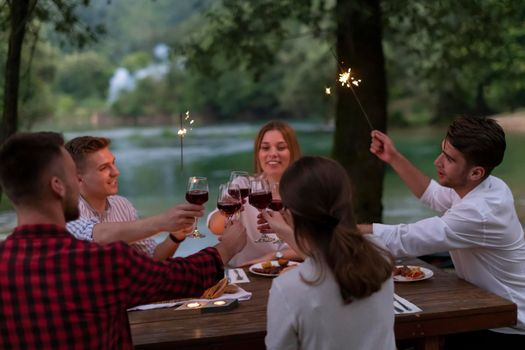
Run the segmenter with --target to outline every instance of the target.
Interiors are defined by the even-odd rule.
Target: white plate
[[[432,277],[433,275],[433,271],[429,269],[422,267],[418,266],[424,274],[424,276],[416,279],[404,277],[400,275],[394,275],[393,278],[395,282],[414,282],[428,279]],[[411,265],[406,265],[410,268],[415,267],[417,266]],[[398,268],[403,267],[403,265],[399,265],[395,267]]]
[[[255,264],[254,264],[249,267],[249,271],[254,274],[263,276],[272,277],[278,276],[278,274],[264,273],[256,271],[254,271],[254,268],[262,269],[262,263],[257,263]],[[297,265],[299,265],[299,263],[294,261],[289,261],[287,267]],[[271,260],[272,266],[279,266],[278,261],[276,260]]]

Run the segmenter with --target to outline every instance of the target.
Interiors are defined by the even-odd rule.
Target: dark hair
[[[352,204],[351,184],[345,169],[335,161],[321,157],[305,156],[290,165],[281,178],[280,188],[283,205],[289,209],[293,217],[295,239],[300,249],[315,261],[321,272],[314,281],[307,281],[301,276],[305,283],[316,284],[322,280],[324,273],[324,261],[333,273],[339,286],[342,298],[346,304],[354,298],[367,297],[380,289],[383,282],[391,277],[393,265],[391,254],[376,245],[359,232],[356,226]]]
[[[300,157],[301,153],[300,148],[294,129],[288,124],[282,121],[273,120],[275,121],[270,121],[262,126],[257,135],[254,144],[254,172],[259,175],[262,171],[262,168],[259,162],[258,154],[261,147],[262,141],[264,136],[268,131],[275,130],[279,131],[282,135],[287,145],[290,152],[290,161],[292,162],[296,160]]]
[[[61,149],[64,144],[64,140],[61,134],[50,132],[38,132],[36,133],[20,133],[13,135],[7,139],[0,149],[0,184],[12,202],[16,204],[29,200],[35,200],[40,196],[43,185],[42,180],[45,173],[51,169],[60,173],[64,169],[56,169],[56,165],[53,161],[61,157],[62,153]]]
[[[111,140],[107,138],[101,137],[85,136],[81,136],[68,141],[65,145],[66,150],[70,153],[77,167],[78,171],[84,171],[85,161],[88,155],[94,153],[109,146],[111,144]]]
[[[452,146],[462,153],[469,165],[480,166],[485,169],[487,177],[492,170],[502,162],[506,147],[505,134],[502,128],[494,119],[482,117],[474,117],[458,116],[449,127],[447,133],[446,138]]]

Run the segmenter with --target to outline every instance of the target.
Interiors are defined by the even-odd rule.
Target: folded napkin
[[[237,299],[240,301],[251,300],[252,293],[245,290],[238,286],[238,290],[236,293],[226,294],[226,293],[219,297],[214,299],[195,299],[177,300],[173,300],[162,302],[141,305],[128,309],[128,311],[147,310],[162,308],[179,307],[187,303],[197,301],[203,302],[204,301],[212,301],[230,299]]]
[[[394,294],[393,303],[395,314],[401,314],[414,313],[422,311],[421,309],[414,304],[396,294]]]
[[[235,284],[238,283],[249,283],[250,281],[245,271],[241,268],[236,268],[234,269],[229,269],[227,270],[227,274],[228,280]]]

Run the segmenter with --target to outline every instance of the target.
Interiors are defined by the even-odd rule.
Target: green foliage
[[[182,1],[164,0],[108,0],[93,2],[88,10],[80,12],[81,19],[87,24],[91,26],[101,22],[106,24],[106,40],[101,40],[92,47],[98,52],[102,52],[114,62],[121,62],[124,57],[137,51],[150,52],[153,47],[160,42],[169,43],[180,40],[179,26],[183,25],[190,18],[215,0],[186,0]],[[194,31],[195,27],[190,28]]]
[[[19,124],[20,128],[25,130],[29,129],[36,123],[51,117],[54,111],[54,107],[56,98],[52,90],[52,83],[56,73],[56,67],[53,61],[57,59],[57,51],[49,45],[39,42],[35,42],[26,44],[23,50],[23,66],[25,69],[21,72],[20,81],[19,112]],[[40,59],[33,59],[34,55]]]
[[[259,1],[223,0],[219,5],[206,12],[208,23],[206,27],[191,38],[186,47],[189,57],[189,64],[213,76],[218,72],[214,65],[216,61],[227,62],[227,68],[240,67],[249,69],[256,77],[260,76],[267,67],[275,62],[276,54],[286,40],[292,37],[306,34],[297,30],[299,26],[291,24],[290,20],[311,25],[308,33],[312,35],[322,35],[332,21],[327,21],[326,3],[334,3],[330,1],[304,1],[300,2],[263,0]]]
[[[47,25],[48,35],[56,42],[63,46],[82,48],[96,41],[99,36],[105,34],[105,27],[98,21],[88,24],[82,20],[81,13],[90,6],[92,0],[41,0],[35,1],[36,5],[31,14],[32,19],[37,20],[29,24],[38,26],[42,23]]]
[[[134,123],[163,116],[165,121],[187,109],[204,120],[234,120],[277,117],[333,119],[335,96],[324,95],[324,87],[330,86],[335,90],[337,65],[333,56],[336,0],[282,1],[266,0],[191,0],[181,1],[161,0],[63,1],[65,14],[61,20],[55,7],[49,6],[50,1],[41,0],[26,42],[21,107],[24,128],[52,115],[54,122],[91,125],[92,115],[112,113],[108,118]],[[520,108],[525,100],[524,30],[521,23],[525,8],[520,2],[505,0],[429,1],[383,0],[384,22],[384,47],[387,67],[391,125],[416,125],[450,117],[458,113],[479,113]],[[165,79],[138,81],[136,91],[125,93],[109,110],[105,103],[109,78],[115,67],[124,67],[133,73],[153,62],[152,49],[159,43],[166,43],[171,49],[170,70]],[[79,21],[72,31],[84,32],[83,39],[68,35],[65,29],[72,20]],[[3,29],[0,36],[0,57],[5,57],[7,36]],[[41,39],[36,46],[32,68],[27,70],[36,32]],[[100,36],[102,25],[106,27],[106,36]],[[0,18],[5,20],[6,12],[2,11]],[[76,45],[65,43],[67,37]],[[82,51],[74,48],[84,45]],[[97,35],[101,40],[92,42]]]
[[[486,114],[496,110],[507,110],[523,104],[523,100],[519,100],[523,90],[524,67],[522,63],[525,53],[522,47],[525,33],[522,28],[525,8],[521,2],[513,1],[481,0],[463,1],[383,1],[386,21],[385,37],[388,49],[386,51],[389,58],[389,70],[405,94],[420,96],[433,95],[436,118],[450,118],[452,114],[463,113]]]
[[[57,73],[55,87],[60,92],[71,96],[80,100],[90,98],[106,99],[108,88],[108,82],[112,72],[112,68],[107,59],[96,52],[90,51],[86,52],[76,53],[65,56],[60,61],[57,67]]]
[[[122,63],[122,67],[126,68],[127,70],[132,72],[144,67],[151,63],[152,59],[152,55],[150,53],[143,51],[138,51],[129,54],[123,58]]]
[[[155,115],[168,113],[163,108],[164,95],[167,91],[163,83],[147,78],[139,81],[136,88],[132,91],[124,93],[113,105],[112,109],[115,113],[124,117],[130,120],[135,124],[138,117],[142,115]]]

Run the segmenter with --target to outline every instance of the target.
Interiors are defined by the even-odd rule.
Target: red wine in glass
[[[241,196],[244,200],[249,195],[250,191],[250,178],[248,173],[244,171],[232,171],[230,175],[230,181],[236,184],[238,184],[241,192]]]
[[[185,197],[188,202],[192,204],[198,205],[202,205],[208,201],[208,181],[206,177],[201,177],[193,176],[188,179],[188,183]],[[198,219],[196,216],[193,232],[188,235],[189,237],[196,238],[202,238],[206,236],[198,231]]]
[[[241,203],[239,202],[235,203],[229,202],[217,202],[217,207],[225,216],[230,217],[232,216],[241,209]]]
[[[227,222],[231,222],[232,216],[236,213],[240,211],[242,204],[239,186],[231,182],[229,182],[220,185],[217,200],[217,207],[221,213],[228,218]]]
[[[272,199],[268,207],[273,210],[276,211],[280,211],[283,207],[282,201],[279,199]]]
[[[269,204],[270,204],[272,199],[271,192],[254,192],[249,194],[249,203],[253,206],[260,210],[267,208]]]
[[[250,192],[250,188],[240,188],[241,197],[244,199],[249,196]]]
[[[207,202],[208,200],[208,191],[198,190],[191,190],[186,192],[186,197],[185,197],[188,202],[192,204],[201,205]]]
[[[232,198],[240,200],[241,198],[240,192],[238,188],[234,189],[229,189],[228,192],[229,194]]]
[[[272,195],[270,187],[268,181],[261,177],[253,179],[250,183],[250,189],[251,191],[248,197],[249,202],[252,206],[256,208],[261,212],[265,210],[272,201]],[[273,242],[275,239],[267,235],[263,232],[261,232],[261,236],[253,242],[258,243],[266,243]]]

